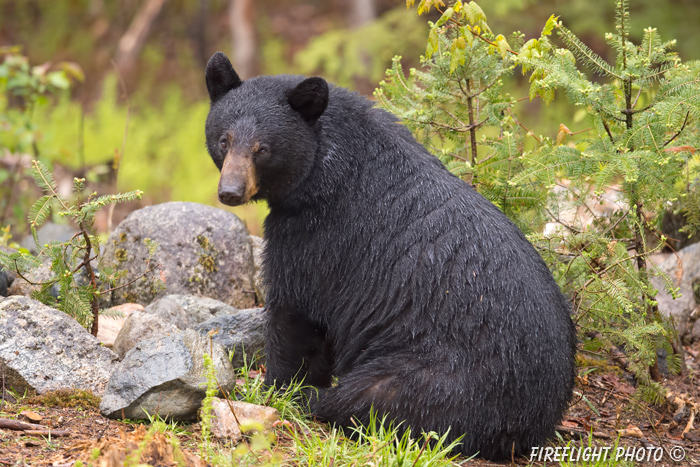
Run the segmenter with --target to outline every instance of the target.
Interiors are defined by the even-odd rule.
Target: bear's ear
[[[212,103],[216,102],[229,91],[236,88],[241,85],[242,81],[233,68],[231,63],[225,54],[219,51],[214,54],[210,59],[206,67],[205,76],[206,83],[210,98]]]
[[[300,113],[307,122],[314,123],[323,113],[328,105],[329,93],[328,83],[323,79],[319,77],[313,77],[304,80],[299,85],[287,92],[287,98],[289,103],[293,109]]]

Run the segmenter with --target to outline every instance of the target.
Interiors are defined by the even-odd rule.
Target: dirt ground
[[[700,466],[700,414],[700,386],[697,378],[700,373],[700,343],[685,348],[688,377],[673,377],[662,382],[669,391],[667,401],[660,405],[649,405],[633,397],[634,388],[631,378],[611,364],[599,365],[605,369],[580,368],[573,400],[558,431],[562,439],[554,439],[548,452],[546,447],[534,454],[534,465],[558,465],[557,460],[565,456],[581,465],[600,465],[595,462],[583,462],[588,457],[598,455],[598,459],[632,460],[634,465],[675,466]],[[114,467],[122,465],[125,458],[146,436],[146,428],[143,424],[124,423],[102,417],[96,408],[87,403],[70,408],[53,406],[51,402],[29,398],[17,400],[8,395],[7,400],[0,400],[0,422],[7,420],[31,422],[56,431],[60,436],[0,428],[0,466],[73,466],[77,460],[101,466]],[[152,465],[177,465],[177,460],[191,466],[207,465],[196,455],[200,431],[198,424],[181,425],[176,434],[181,449],[172,449],[171,433],[157,434],[150,439],[142,460]],[[497,464],[475,459],[463,463],[468,466],[512,465],[512,463]],[[513,459],[516,465],[529,465],[529,458]],[[278,442],[284,451],[285,435],[281,434]],[[91,458],[97,449],[102,455],[97,459]],[[289,465],[294,465],[294,459],[289,457]]]

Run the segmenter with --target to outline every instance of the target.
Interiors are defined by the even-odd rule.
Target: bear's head
[[[272,199],[281,197],[300,184],[309,173],[319,146],[319,119],[327,108],[329,97],[329,87],[325,80],[317,77],[307,78],[292,76],[264,76],[242,81],[224,53],[216,52],[206,66],[205,80],[211,101],[210,111],[206,123],[206,138],[208,151],[221,173],[218,188],[218,195],[221,202],[234,207],[256,199]]]

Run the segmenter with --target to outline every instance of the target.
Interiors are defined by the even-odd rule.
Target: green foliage
[[[372,22],[355,29],[334,29],[312,39],[307,47],[295,56],[296,67],[303,74],[322,72],[326,78],[337,84],[353,88],[357,86],[353,79],[362,78],[375,82],[381,78],[393,55],[419,49],[422,45],[425,26],[414,13],[402,8],[395,8]],[[401,41],[397,43],[396,37],[402,37]]]
[[[700,114],[700,62],[683,63],[670,49],[676,41],[662,41],[656,29],[647,27],[639,44],[630,41],[627,1],[617,1],[617,31],[604,37],[618,59],[611,65],[551,15],[540,36],[523,43],[519,33],[508,40],[491,32],[483,12],[475,3],[422,1],[418,7],[421,13],[440,6],[442,17],[431,26],[423,71],[411,70],[407,78],[397,59],[377,93],[382,105],[399,116],[414,133],[454,173],[465,178],[525,230],[551,268],[563,291],[571,297],[583,341],[591,337],[623,348],[629,359],[629,368],[640,382],[640,396],[659,401],[662,387],[652,380],[648,368],[656,365],[656,348],[666,347],[672,355],[677,341],[654,301],[657,292],[650,284],[650,275],[657,275],[671,293],[675,293],[673,282],[646,259],[665,245],[665,238],[657,231],[661,216],[668,204],[681,200],[688,219],[687,231],[697,227],[700,216],[697,188],[693,181],[698,177],[697,124]],[[504,92],[504,81],[517,65],[530,76],[530,98],[551,102],[562,94],[585,115],[591,127],[568,143],[573,134],[563,123],[556,138],[537,137],[523,127],[514,110],[515,101]],[[557,49],[551,36],[554,31],[566,47]],[[678,371],[681,362],[675,355],[670,367]],[[599,76],[594,81],[586,72]]]
[[[57,192],[57,185],[52,175],[41,162],[33,161],[32,177],[45,194],[33,204],[28,213],[28,222],[39,252],[36,258],[23,251],[10,254],[0,251],[0,265],[15,271],[21,277],[39,288],[32,293],[32,297],[46,304],[57,308],[75,318],[80,324],[89,329],[96,335],[97,331],[96,319],[99,312],[99,296],[107,291],[98,290],[98,283],[113,287],[124,274],[107,267],[102,267],[100,263],[99,237],[94,233],[94,217],[99,210],[109,204],[131,201],[140,198],[142,194],[139,190],[122,194],[98,196],[94,193],[85,193],[85,179],[74,179],[73,200],[66,199]],[[78,229],[78,233],[66,242],[40,245],[36,231],[49,217],[54,210],[61,217],[68,218]],[[51,279],[36,283],[26,276],[34,269],[40,266],[44,260],[50,262]],[[57,298],[51,293],[54,287],[58,288]]]
[[[436,155],[452,173],[477,186],[481,193],[517,220],[525,217],[519,214],[528,211],[538,200],[538,193],[526,186],[514,187],[506,182],[523,168],[519,158],[523,144],[523,133],[512,113],[515,102],[503,89],[503,79],[509,75],[515,65],[511,46],[504,36],[492,34],[483,12],[476,3],[455,2],[453,7],[446,9],[439,20],[431,25],[426,53],[420,60],[426,71],[411,68],[407,78],[401,66],[400,57],[396,57],[375,95],[383,106],[401,118],[418,139]],[[426,10],[431,2],[420,2],[419,12]],[[515,45],[522,41],[518,34],[509,39]]]
[[[49,63],[39,66],[31,66],[27,58],[19,54],[21,47],[0,47],[0,56],[5,55],[0,67],[0,155],[6,158],[5,164],[0,164],[0,225],[4,224],[8,218],[13,218],[13,223],[23,216],[22,209],[25,195],[17,189],[23,176],[22,166],[23,154],[32,153],[36,158],[40,155],[38,145],[41,138],[41,133],[34,120],[35,113],[38,109],[45,108],[50,101],[50,96],[66,91],[71,85],[71,80],[83,81],[84,77],[81,69],[76,64],[63,62],[54,66]]]

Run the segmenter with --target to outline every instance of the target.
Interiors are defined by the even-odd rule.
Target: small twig
[[[523,124],[519,121],[513,112],[509,110],[509,112],[514,121],[522,128],[526,131],[526,133],[534,138],[538,143],[542,143],[542,140],[539,138],[530,130]]]
[[[667,146],[669,144],[679,136],[686,126],[689,118],[689,111],[686,115],[684,122],[682,126],[674,136],[672,137],[665,143],[661,146],[663,147]]]
[[[31,285],[38,286],[43,286],[47,284],[52,284],[57,282],[57,280],[50,281],[44,282],[38,282],[40,283],[33,282],[24,276],[20,271],[19,266],[16,259],[13,259],[15,267],[14,268],[13,272],[17,273],[18,276],[25,281]]]
[[[69,436],[73,433],[67,430],[60,430],[42,429],[40,430],[24,430],[24,434],[31,435],[47,436],[56,437],[64,437]]]
[[[682,435],[685,435],[694,429],[694,421],[696,416],[697,410],[697,409],[694,404],[692,408],[692,410],[691,408],[689,419],[687,424],[682,433]]]
[[[8,419],[0,419],[0,428],[18,431],[23,431],[27,432],[29,431],[40,432],[38,431],[44,432],[41,434],[49,434],[50,431],[52,435],[57,431],[50,430],[46,426],[32,423],[23,422],[18,420]],[[65,436],[65,434],[61,435],[55,435],[58,436]]]
[[[105,294],[128,286],[140,279],[144,277],[148,274],[161,266],[161,264],[157,264],[157,265],[150,268],[140,275],[127,283],[107,289],[103,291],[98,292],[99,295]]]
[[[77,273],[80,269],[86,265],[85,259],[81,264],[76,267],[72,272],[73,274]],[[90,258],[86,261],[90,262],[96,259],[97,259],[98,256],[96,255],[91,258]]]
[[[424,444],[420,451],[419,451],[418,455],[415,460],[412,466],[413,467],[415,467],[416,466],[419,459],[427,447],[429,442],[432,436],[426,435],[426,439]]]
[[[241,432],[242,438],[241,438],[248,448],[251,453],[250,446],[247,441],[243,435],[244,434],[242,426],[237,416],[233,407],[230,399],[224,390],[221,386],[217,378],[214,377],[216,383],[221,393],[226,401],[238,427],[239,431]],[[213,340],[210,335],[210,342],[213,342]]]
[[[609,127],[607,123],[602,117],[602,114],[601,116],[601,120],[604,127],[612,143],[614,144],[614,138]]]
[[[575,428],[570,427],[566,427],[562,425],[556,426],[556,431],[566,433],[573,437],[573,436],[577,435],[582,438],[585,439],[591,436],[603,439],[611,439],[611,436],[605,433],[601,432],[594,432],[592,433],[587,431],[579,430]]]
[[[571,133],[570,136],[572,136],[585,132],[590,131],[593,129],[591,128],[586,128],[586,129]]]

